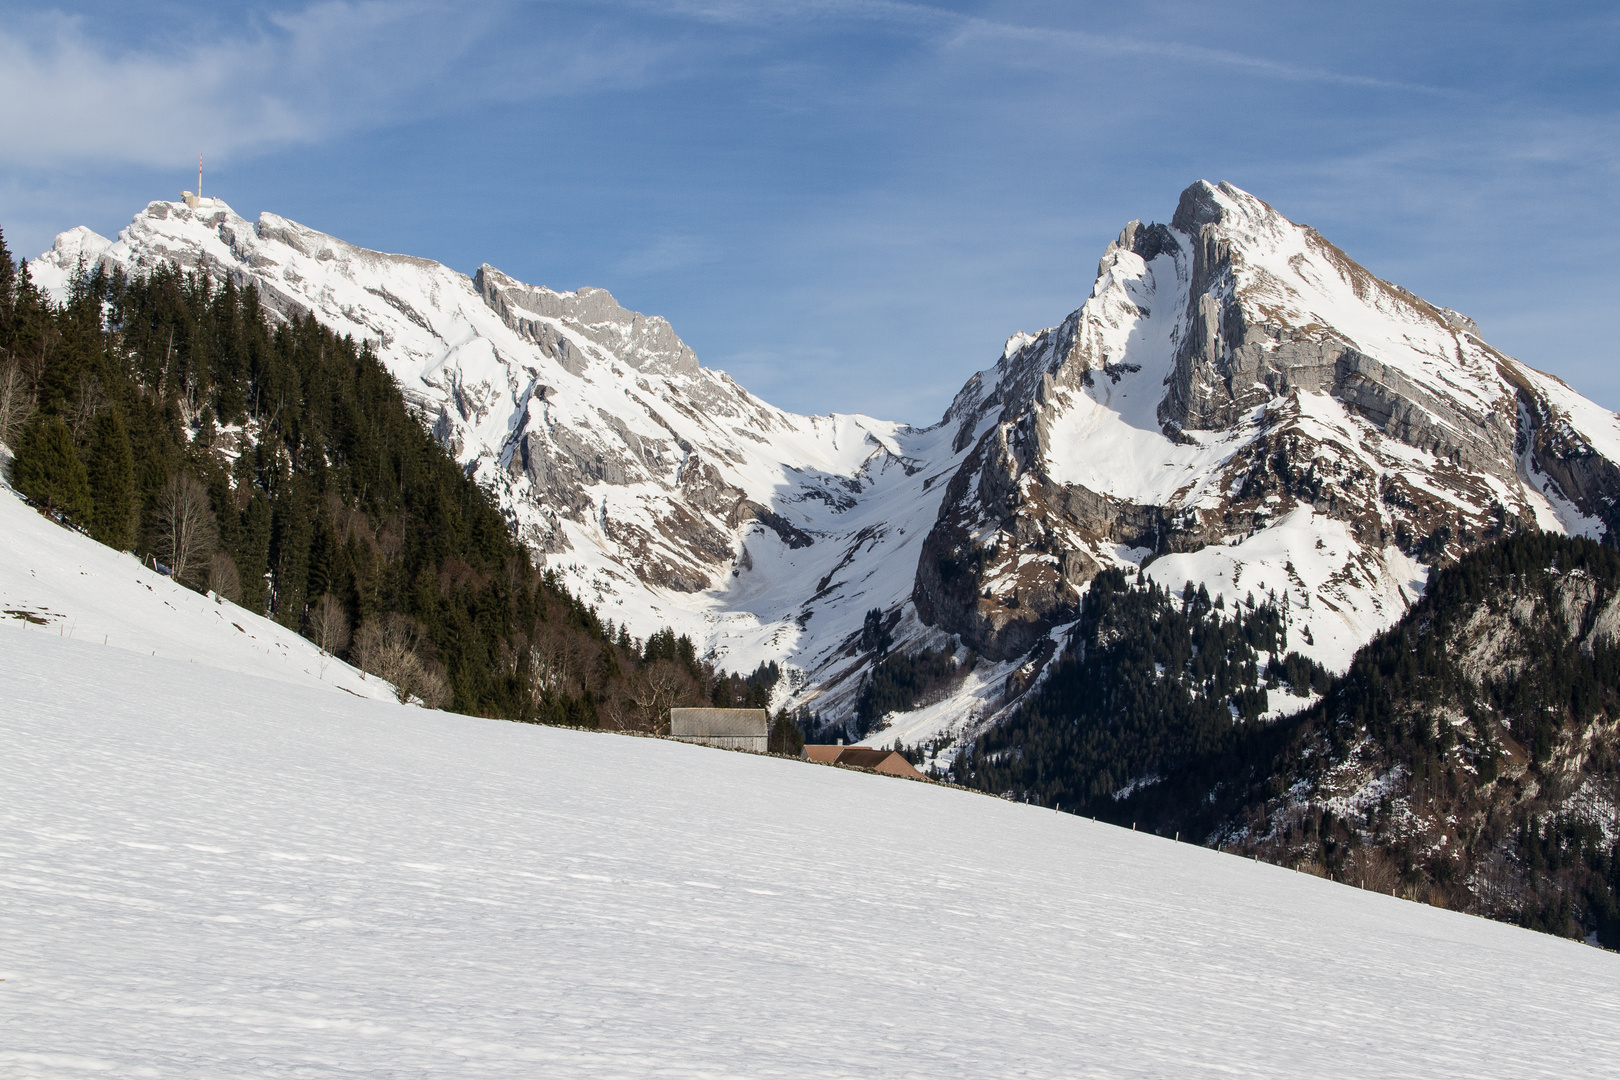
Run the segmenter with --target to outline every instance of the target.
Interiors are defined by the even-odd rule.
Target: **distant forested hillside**
[[[1328,686],[1327,672],[1287,648],[1286,611],[1268,600],[1240,603],[1230,610],[1202,589],[1173,593],[1147,580],[1133,581],[1118,569],[1108,569],[1093,579],[1064,656],[1007,720],[991,728],[956,762],[956,777],[964,784],[1111,819],[1121,789],[1155,781],[1199,761],[1216,769],[1256,731],[1268,726],[1261,719],[1284,694],[1305,697]],[[1186,781],[1208,787],[1203,776]]]
[[[1061,667],[1008,720],[985,734],[957,766],[957,779],[984,789],[1232,850],[1382,891],[1620,947],[1620,551],[1592,541],[1531,532],[1481,547],[1433,573],[1424,596],[1396,626],[1359,650],[1347,675],[1336,679],[1284,651],[1286,629],[1274,608],[1245,606],[1225,617],[1194,595],[1179,597],[1114,576],[1099,576]],[[1281,694],[1324,693],[1324,698],[1299,714],[1269,723],[1258,715]]]
[[[80,275],[65,305],[49,304],[0,241],[0,440],[13,449],[12,483],[39,507],[107,544],[135,552],[198,590],[208,589],[295,629],[432,706],[511,719],[656,731],[672,705],[725,701],[766,703],[778,673],[764,668],[746,678],[716,673],[697,658],[692,642],[665,630],[643,642],[606,622],[536,567],[493,503],[425,429],[369,346],[338,338],[311,318],[271,321],[254,292],[169,266],[132,279],[96,271]],[[778,742],[792,742],[791,724],[783,726]]]

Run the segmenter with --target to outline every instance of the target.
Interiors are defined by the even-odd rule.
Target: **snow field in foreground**
[[[424,711],[0,626],[0,1072],[9,1077],[735,1077],[1584,1076],[1609,1075],[1620,1047],[1617,957],[1579,944],[1376,895],[1195,847],[941,787],[669,742],[530,727]]]

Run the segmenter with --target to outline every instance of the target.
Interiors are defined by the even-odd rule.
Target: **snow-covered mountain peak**
[[[915,598],[923,623],[958,631],[981,655],[1008,659],[1049,651],[1050,635],[1077,614],[1087,584],[1100,567],[1125,564],[1178,591],[1190,580],[1233,604],[1258,594],[1287,600],[1296,631],[1289,646],[1339,668],[1362,642],[1397,618],[1422,586],[1427,566],[1492,537],[1529,526],[1602,535],[1620,524],[1620,421],[1551,379],[1488,346],[1471,320],[1378,279],[1318,234],[1234,186],[1200,181],[1185,190],[1169,225],[1132,222],[1106,247],[1087,301],[1057,327],[1012,338],[997,365],[976,375],[953,408],[997,406],[997,414],[953,480],[919,565]]]
[[[848,718],[886,638],[900,651],[952,645],[981,659],[949,699],[878,738],[916,740],[994,720],[1038,677],[1100,568],[1124,565],[1178,590],[1190,580],[1233,602],[1274,594],[1290,603],[1293,647],[1335,667],[1403,611],[1433,563],[1492,537],[1530,526],[1603,535],[1620,524],[1620,420],[1554,380],[1489,347],[1471,321],[1375,277],[1315,232],[1233,185],[1198,182],[1184,191],[1169,224],[1133,221],[1105,248],[1089,296],[1056,327],[1011,336],[992,364],[968,378],[937,426],[920,429],[858,415],[798,416],[762,403],[724,373],[705,368],[666,320],[627,310],[602,288],[559,291],[525,283],[486,264],[469,276],[429,260],[366,250],[268,212],[250,223],[218,200],[152,203],[112,241],[74,229],[32,265],[35,279],[62,296],[79,266],[99,263],[137,272],[170,262],[251,287],[278,316],[308,315],[373,347],[436,435],[498,500],[522,537],[586,600],[639,636],[670,624],[730,671],[784,661],[793,702],[813,704],[830,722]],[[875,608],[885,633],[865,632]]]
[[[1205,225],[1221,227],[1231,233],[1280,236],[1292,225],[1268,204],[1255,196],[1225,181],[1213,183],[1200,178],[1182,192],[1170,223],[1171,227],[1186,235],[1197,236]]]
[[[69,275],[80,266],[93,266],[111,245],[110,241],[84,226],[78,226],[57,235],[51,250],[41,257],[36,265],[45,264],[54,267],[63,267]],[[56,292],[56,281],[50,281],[47,286]]]
[[[471,277],[429,260],[370,251],[268,212],[251,224],[218,200],[152,203],[112,242],[75,230],[33,264],[37,280],[63,298],[81,259],[133,272],[171,263],[256,289],[267,309],[281,317],[308,315],[373,347],[434,433],[496,497],[521,535],[576,592],[640,636],[667,625],[692,635],[715,661],[732,670],[792,657],[812,669],[858,634],[867,607],[900,607],[910,589],[910,570],[877,576],[877,563],[922,538],[940,497],[921,470],[935,434],[858,415],[810,417],[788,413],[758,400],[723,372],[705,368],[666,320],[625,309],[604,289],[555,290],[524,283],[486,264]]]

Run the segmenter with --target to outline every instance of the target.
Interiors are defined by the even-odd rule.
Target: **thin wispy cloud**
[[[1019,23],[966,14],[939,7],[896,0],[801,0],[781,3],[731,2],[674,2],[657,5],[663,12],[720,23],[760,25],[805,22],[835,23],[857,21],[885,24],[927,34],[947,45],[975,44],[999,39],[1044,52],[1059,47],[1069,54],[1154,56],[1207,66],[1231,69],[1266,78],[1446,96],[1456,95],[1454,90],[1412,82],[1280,61],[1270,58],[1170,40],[1157,40]]]
[[[1224,50],[1170,41],[1156,41],[1096,34],[1082,31],[1018,25],[976,18],[965,19],[958,39],[964,43],[980,39],[1004,39],[1026,47],[1048,50],[1061,46],[1065,52],[1130,56],[1149,56],[1238,71],[1264,78],[1413,93],[1445,97],[1459,96],[1456,91],[1421,84],[1293,64]]]
[[[519,8],[499,2],[476,8],[440,3],[327,0],[257,20],[251,28],[203,40],[140,47],[97,35],[85,18],[48,12],[0,29],[0,99],[28,105],[0,111],[0,164],[37,168],[88,161],[167,166],[200,149],[224,157],[294,144],[307,144],[484,99],[504,101],[658,84],[770,47],[768,43],[672,41],[670,21],[753,27],[791,34],[791,27],[881,25],[917,36],[946,56],[988,42],[1010,43],[1031,54],[1145,55],[1234,69],[1260,77],[1437,94],[1450,91],[1193,45],[999,21],[900,0],[817,0],[783,3],[545,3],[530,13],[612,9],[654,12],[666,23],[662,35],[606,27],[551,39],[531,25],[512,37]],[[534,48],[523,48],[523,35],[534,35]]]
[[[1614,226],[1608,211],[1620,162],[1616,21],[1577,11],[1493,4],[1463,20],[1443,5],[1377,5],[1377,11],[1156,0],[1144,5],[1033,0],[379,0],[86,0],[73,16],[30,11],[25,0],[0,3],[0,219],[15,250],[40,251],[61,228],[83,223],[110,234],[153,194],[173,193],[201,148],[219,168],[212,189],[243,211],[275,210],[360,243],[437,258],[466,270],[486,260],[530,281],[610,287],[629,306],[667,316],[704,359],[743,368],[776,403],[807,411],[854,407],[905,416],[929,414],[1014,331],[1057,322],[1086,294],[1098,254],[1125,220],[1166,216],[1193,178],[1229,179],[1322,230],[1372,270],[1507,331],[1497,344],[1588,385],[1575,363],[1607,371]],[[1576,261],[1581,273],[1525,273]]]
[[[613,265],[618,272],[630,276],[654,275],[689,269],[715,262],[723,256],[718,244],[705,237],[689,235],[664,235],[653,239],[645,245],[618,258]]]

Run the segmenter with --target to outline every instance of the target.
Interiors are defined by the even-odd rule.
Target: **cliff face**
[[[1470,556],[1434,579],[1430,594],[1399,625],[1364,648],[1341,686],[1301,721],[1282,755],[1255,763],[1253,788],[1212,830],[1216,842],[1376,888],[1572,936],[1595,934],[1612,949],[1620,942],[1620,555],[1583,541],[1525,536]]]
[[[250,222],[211,198],[197,205],[154,201],[112,242],[80,228],[66,233],[32,267],[41,283],[61,291],[80,263],[139,271],[167,261],[257,290],[268,308],[282,315],[307,314],[374,347],[426,424],[496,498],[520,535],[575,592],[641,637],[667,625],[692,636],[718,665],[748,671],[761,662],[791,660],[799,688],[861,627],[866,609],[900,607],[909,591],[916,557],[893,554],[921,536],[909,523],[931,519],[939,497],[920,472],[922,458],[937,458],[938,433],[858,416],[801,417],[762,403],[722,372],[704,368],[666,320],[626,310],[604,289],[561,291],[525,284],[487,265],[469,276],[428,260],[365,250],[270,213]],[[906,568],[873,581],[877,563]]]
[[[486,265],[469,277],[432,261],[362,249],[270,213],[248,222],[219,201],[151,203],[113,242],[79,228],[32,264],[37,281],[60,290],[81,261],[137,271],[167,260],[254,288],[273,311],[305,313],[374,346],[430,428],[498,499],[518,533],[585,599],[641,636],[670,624],[728,670],[778,660],[790,671],[777,703],[810,704],[830,722],[848,716],[876,653],[861,642],[869,611],[877,609],[897,650],[950,647],[982,657],[959,695],[920,718],[895,717],[888,739],[955,738],[994,718],[1040,671],[1100,567],[1135,566],[1177,591],[1189,579],[1230,602],[1275,594],[1298,629],[1290,646],[1336,669],[1419,596],[1427,569],[1487,540],[1532,527],[1607,537],[1620,522],[1620,421],[1556,381],[1490,348],[1469,320],[1377,279],[1317,234],[1229,184],[1190,186],[1168,224],[1130,223],[1103,254],[1089,299],[1056,327],[1011,338],[995,364],[969,377],[939,423],[924,429],[857,416],[798,417],[761,402],[723,373],[703,367],[666,321],[627,310],[600,288],[565,292],[524,284]]]
[[[1605,536],[1616,524],[1620,423],[1556,381],[1489,347],[1471,321],[1374,277],[1307,226],[1296,225],[1242,190],[1199,182],[1184,193],[1169,225],[1130,224],[1104,254],[1090,299],[1057,328],[1013,340],[999,365],[979,378],[998,385],[1000,412],[951,481],[919,566],[913,596],[923,620],[949,628],[990,658],[1017,656],[1073,616],[1082,591],[1100,566],[1133,561],[1173,589],[1189,579],[1232,601],[1254,590],[1283,597],[1302,616],[1301,651],[1342,669],[1356,646],[1396,618],[1419,592],[1426,568],[1491,539],[1532,527]]]

